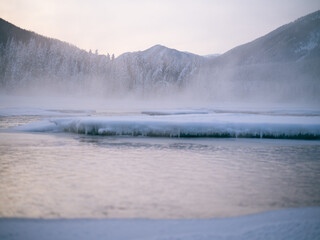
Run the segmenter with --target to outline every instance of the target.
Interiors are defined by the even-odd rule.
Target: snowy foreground
[[[271,239],[282,240],[280,239],[297,240],[315,240],[320,238],[320,207],[314,207],[312,208],[307,208],[279,210],[258,214],[231,218],[192,220],[159,220],[137,219],[77,219],[71,220],[11,219],[0,219],[0,239],[7,240],[47,240],[66,239],[70,240],[93,239],[97,240],[104,239],[120,240],[141,239],[175,240],[179,239],[188,240],[214,240],[216,239],[231,240]]]
[[[174,111],[168,112],[162,111],[150,111],[134,116],[92,116],[80,117],[78,116],[46,119],[26,125],[17,127],[16,130],[22,131],[41,132],[70,132],[74,133],[111,136],[116,135],[142,136],[157,137],[238,137],[261,138],[278,138],[301,139],[320,139],[320,115],[309,115],[290,113],[273,113],[239,112],[217,112],[195,111]]]

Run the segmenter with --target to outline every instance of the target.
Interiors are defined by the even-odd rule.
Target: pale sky
[[[123,52],[144,50],[154,45],[159,44],[169,47],[202,55],[218,53],[223,53],[238,45],[251,41],[281,26],[309,13],[320,10],[320,0],[314,0],[0,0],[0,17],[22,28],[50,37],[71,43],[83,49],[94,51],[98,49],[100,53],[113,53],[117,56]]]

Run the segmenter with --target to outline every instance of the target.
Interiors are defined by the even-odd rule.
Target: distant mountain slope
[[[211,98],[228,100],[232,99],[246,101],[277,101],[298,102],[307,101],[315,103],[320,106],[320,11],[317,11],[288,24],[282,26],[266,35],[246,44],[237,47],[215,58],[209,60],[205,66],[201,70],[197,78],[198,82],[192,87],[193,91],[198,91],[202,96],[206,95]]]
[[[0,90],[12,92],[17,90],[21,92],[26,92],[31,89],[33,94],[44,92],[44,90],[51,92],[70,93],[77,91],[84,92],[97,87],[92,85],[97,82],[92,80],[93,77],[105,79],[107,74],[106,66],[109,60],[106,56],[91,53],[80,49],[68,43],[56,39],[48,38],[20,28],[0,18]]]
[[[246,44],[237,47],[214,59],[213,60],[214,63],[220,63],[230,65],[244,65],[262,63],[296,61],[304,59],[320,58],[320,11],[318,11],[300,18],[295,21],[280,27],[266,35]]]
[[[168,89],[169,86],[174,87],[181,87],[186,85],[199,70],[202,64],[206,60],[205,58],[191,53],[183,52],[160,45],[156,45],[146,50],[137,52],[135,52],[122,54],[113,62],[118,79],[126,79],[127,89],[134,89],[147,90],[149,91],[153,88],[158,88],[158,90],[165,90],[164,88]]]
[[[51,44],[55,44],[60,43],[58,44],[63,45],[66,47],[75,48],[79,49],[78,48],[66,42],[60,41],[60,40],[47,37],[38,34],[34,32],[23,29],[16,26],[8,22],[1,18],[0,19],[0,45],[1,45],[5,46],[8,42],[8,41],[12,40],[26,44],[32,39],[33,41],[34,39],[37,44],[40,44],[50,46]]]
[[[23,42],[25,42],[29,41],[32,37],[34,38],[40,36],[34,33],[20,28],[8,22],[1,18],[0,19],[0,44],[4,45],[6,44],[8,40],[13,38]]]

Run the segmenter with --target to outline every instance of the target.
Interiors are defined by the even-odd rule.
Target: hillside
[[[80,49],[68,43],[55,39],[48,38],[20,28],[0,18],[0,90],[7,92],[15,92],[37,94],[57,93],[70,94],[77,91],[80,92],[90,91],[96,81],[92,81],[93,74],[97,78],[106,78],[106,69],[105,67],[110,59],[105,56],[91,53]],[[86,85],[86,89],[84,89],[83,85]]]
[[[288,102],[305,101],[310,101],[320,105],[320,99],[319,95],[320,89],[320,10],[282,26],[266,35],[246,44],[234,48],[224,54],[212,59],[202,68],[198,78],[201,83],[194,86],[206,86],[213,91],[209,92],[200,87],[199,91],[203,94],[216,99],[240,99],[248,101],[284,101]]]
[[[13,38],[15,39],[19,39],[19,41],[25,42],[29,41],[32,37],[35,38],[39,36],[39,35],[29,31],[27,31],[16,26],[8,22],[1,18],[0,19],[0,44],[5,45],[6,45],[8,40]]]
[[[115,70],[119,79],[126,79],[127,88],[132,90],[133,89],[146,92],[153,92],[152,89],[157,88],[158,91],[166,91],[176,89],[176,87],[180,88],[185,86],[198,72],[202,64],[206,59],[203,57],[190,53],[183,52],[160,45],[156,45],[143,51],[121,54],[114,62]]]
[[[38,34],[34,32],[23,29],[12,24],[8,22],[1,18],[0,19],[0,45],[5,46],[12,40],[16,42],[20,42],[24,44],[29,44],[30,40],[34,40],[37,45],[41,44],[44,45],[49,46],[53,44],[57,44],[66,48],[70,48],[75,49],[81,50],[80,49],[74,46],[69,43],[61,41],[60,40],[47,37]]]
[[[246,44],[234,48],[222,55],[216,58],[211,61],[215,64],[219,63],[231,65],[245,65],[263,63],[285,62],[307,60],[320,57],[320,11],[318,11],[300,18],[295,21],[280,27],[266,35]]]

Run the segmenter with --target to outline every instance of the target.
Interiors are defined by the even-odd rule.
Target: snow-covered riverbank
[[[106,239],[118,240],[143,239],[171,240],[175,239],[192,240],[212,240],[219,239],[224,240],[235,239],[239,240],[262,239],[269,239],[312,240],[319,239],[320,235],[320,207],[279,210],[252,215],[231,218],[211,219],[173,220],[124,219],[56,219],[52,220],[34,219],[0,219],[0,239],[7,240],[55,240],[59,239],[68,240],[95,239],[95,240]]]

